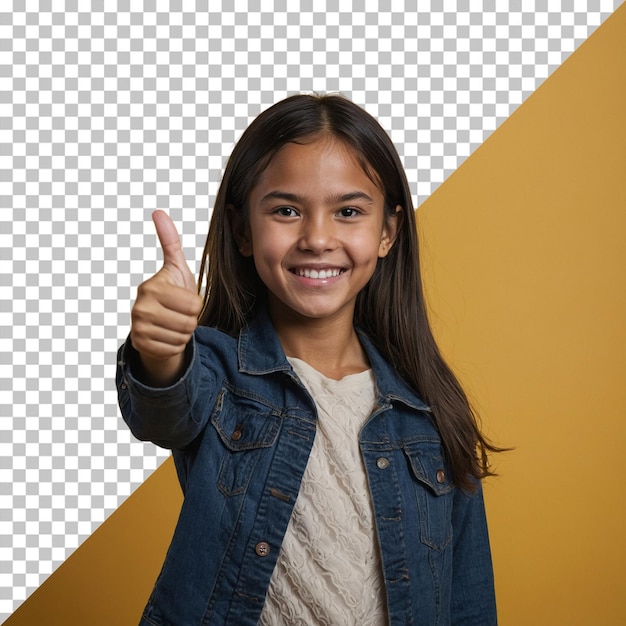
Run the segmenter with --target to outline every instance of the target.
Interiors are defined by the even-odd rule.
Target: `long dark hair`
[[[201,264],[199,290],[205,285],[204,304],[198,323],[215,327],[235,336],[254,312],[254,307],[264,300],[265,289],[250,258],[240,254],[233,235],[234,225],[246,221],[248,197],[258,178],[280,148],[289,142],[302,143],[322,134],[331,135],[351,148],[364,170],[383,189],[386,215],[393,216],[398,205],[402,207],[395,242],[387,256],[379,260],[372,278],[357,298],[354,324],[365,333],[394,367],[398,373],[430,406],[455,483],[462,488],[473,489],[472,477],[479,479],[491,474],[487,453],[499,450],[482,435],[463,389],[441,355],[433,337],[427,316],[420,273],[417,232],[410,190],[404,169],[393,143],[376,120],[361,108],[342,96],[296,95],[277,103],[259,115],[241,136],[227,164],[217,196]]]

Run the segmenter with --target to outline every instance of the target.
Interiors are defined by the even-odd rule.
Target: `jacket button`
[[[263,541],[258,543],[257,543],[255,547],[255,551],[258,556],[263,557],[268,556],[270,552],[270,547],[268,543]]]
[[[386,457],[381,457],[377,459],[376,464],[379,469],[383,470],[388,468],[389,466],[389,461]]]
[[[231,440],[236,441],[240,440],[242,436],[242,432],[240,427],[237,427],[234,431],[231,436]]]
[[[438,470],[436,474],[436,478],[437,482],[441,484],[445,482],[446,478],[446,475],[444,471],[440,469],[441,470]]]

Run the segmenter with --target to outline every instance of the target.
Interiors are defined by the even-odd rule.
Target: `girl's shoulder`
[[[217,344],[231,347],[234,346],[236,347],[238,342],[238,337],[227,333],[215,327],[201,325],[196,328],[194,335],[197,342],[203,345],[213,345]]]
[[[238,339],[216,328],[207,326],[198,326],[194,332],[193,339],[193,348],[194,358],[201,367],[209,369],[214,372],[216,376],[221,377],[224,371],[231,371],[237,367],[238,355]]]
[[[223,368],[232,371],[235,367],[241,375],[251,374],[256,375],[290,369],[283,350],[272,326],[267,320],[255,318],[235,336],[213,327],[207,326],[199,326],[194,333],[194,340],[201,360],[212,362],[211,367]]]

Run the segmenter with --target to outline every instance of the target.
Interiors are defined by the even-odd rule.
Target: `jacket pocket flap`
[[[404,451],[408,458],[411,470],[415,478],[420,482],[428,486],[435,495],[442,495],[447,493],[454,489],[448,469],[443,457],[440,446],[431,444],[416,444],[418,445],[405,446]]]
[[[222,441],[227,448],[233,452],[269,447],[273,445],[279,432],[281,417],[274,408],[256,399],[227,388],[223,388],[219,396],[211,418],[211,422],[217,431]]]

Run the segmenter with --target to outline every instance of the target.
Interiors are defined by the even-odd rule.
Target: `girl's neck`
[[[308,320],[279,319],[273,318],[274,325],[286,356],[297,358],[304,361],[327,377],[338,380],[346,376],[367,370],[370,366],[367,358],[352,324],[336,323],[312,319]]]

